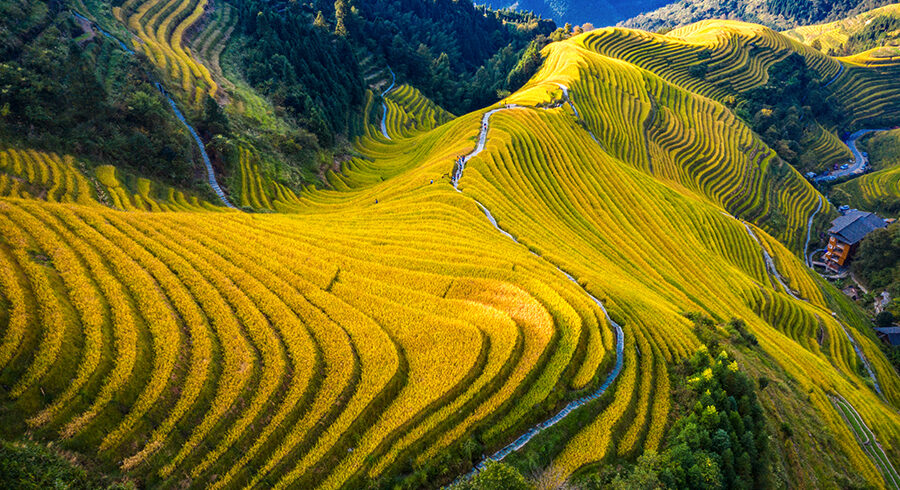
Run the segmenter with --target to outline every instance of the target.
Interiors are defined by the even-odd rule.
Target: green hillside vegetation
[[[862,52],[881,46],[895,44],[898,18],[900,14],[900,7],[896,3],[875,9],[866,11],[854,16],[832,22],[798,27],[785,32],[787,36],[795,38],[829,54],[846,56]]]
[[[677,487],[892,488],[900,449],[900,379],[861,309],[804,263],[809,237],[824,229],[837,212],[794,166],[815,158],[838,158],[837,131],[900,120],[898,64],[866,55],[838,59],[763,26],[731,21],[702,21],[662,35],[622,28],[547,31],[538,18],[477,8],[466,2],[241,2],[227,7],[202,0],[130,0],[87,13],[117,24],[138,55],[132,61],[161,83],[194,124],[212,162],[196,167],[240,209],[169,186],[138,171],[67,152],[9,142],[0,154],[0,439],[41,441],[74,453],[94,474],[119,476],[146,488],[436,488],[458,481],[465,488],[664,483]],[[491,89],[489,104],[469,108],[468,75]],[[393,43],[398,36],[426,47],[405,66],[394,62],[412,46]],[[51,476],[69,471],[43,456],[33,463]],[[521,88],[506,85],[516,64]],[[393,90],[388,89],[388,65],[398,77]]]
[[[774,486],[769,463],[771,457],[763,410],[756,396],[757,383],[740,370],[738,363],[724,349],[714,356],[704,344],[691,358],[675,369],[678,385],[674,388],[681,395],[678,406],[672,411],[681,415],[669,430],[665,450],[660,453],[648,452],[641,456],[634,467],[608,481],[595,477],[588,480],[586,487],[623,489],[634,488],[762,488]],[[716,328],[711,320],[705,318],[703,329]],[[712,348],[720,347],[717,341]]]
[[[860,246],[859,257],[853,264],[852,269],[864,283],[873,290],[880,291],[887,290],[893,298],[900,297],[900,224],[893,224],[884,229],[875,231],[865,238]]]
[[[841,109],[827,100],[829,94],[815,71],[809,69],[804,58],[796,53],[769,67],[766,84],[749,90],[740,95],[736,111],[766,143],[770,147],[776,150],[779,156],[803,172],[827,169],[830,158],[807,159],[805,163],[801,157],[805,153],[812,153],[818,156],[828,151],[814,136],[809,140],[805,135],[822,133],[822,127],[835,127],[842,118]]]
[[[136,488],[132,482],[112,482],[93,471],[89,471],[79,464],[68,459],[66,455],[50,447],[46,447],[33,443],[12,443],[0,440],[0,477],[5,486],[12,488],[40,490],[50,488],[60,489],[109,490],[127,490]]]
[[[497,100],[497,91],[506,88],[506,74],[515,64],[520,53],[536,34],[549,34],[554,25],[525,14],[492,11],[460,2],[419,2],[408,0],[381,0],[351,5],[344,1],[334,2],[322,0],[305,5],[294,4],[281,8],[264,2],[241,2],[239,9],[239,27],[241,34],[255,41],[244,46],[241,57],[247,80],[267,96],[275,100],[317,136],[322,147],[331,147],[336,134],[347,134],[351,118],[362,109],[364,88],[359,57],[369,54],[390,65],[397,75],[415,86],[438,104],[452,111],[467,112]],[[307,46],[303,51],[295,48],[299,45]],[[321,13],[321,21],[313,21]]]
[[[124,54],[114,42],[95,34],[87,41],[83,30],[61,2],[10,1],[4,3],[0,17],[0,29],[7,38],[0,46],[0,137],[4,144],[68,154],[101,164],[113,164],[177,185],[188,187],[194,185],[190,139],[183,127],[171,114],[167,103],[149,81],[138,61]]]

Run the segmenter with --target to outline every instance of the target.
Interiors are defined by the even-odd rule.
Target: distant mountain
[[[570,23],[574,25],[580,25],[588,22],[598,27],[612,25],[643,13],[665,6],[668,2],[664,0],[637,0],[633,1],[617,0],[519,0],[514,2],[508,2],[505,6],[519,10],[532,11],[546,18],[551,18],[559,25]]]
[[[683,0],[672,2],[661,0],[524,0],[508,1],[504,6],[522,11],[531,11],[544,17],[553,19],[559,25],[566,23],[577,25],[590,23],[597,27],[616,25],[653,31],[681,26],[702,20],[716,18],[740,20],[757,23],[776,29],[789,29],[797,26],[839,19],[894,2],[887,0],[803,0],[798,1],[778,0]]]
[[[680,0],[619,23],[623,26],[653,31],[678,27],[706,19],[717,18],[740,20],[761,24],[776,29],[788,29],[802,25],[831,21],[854,15],[893,2],[889,0],[803,0],[799,1],[783,0]]]

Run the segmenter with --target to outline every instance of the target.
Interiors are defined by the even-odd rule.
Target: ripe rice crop
[[[798,258],[820,195],[726,108],[726,97],[764,82],[767,67],[794,49],[815,60],[821,75],[834,74],[838,66],[769,30],[743,24],[707,22],[662,36],[609,28],[548,46],[544,66],[524,89],[499,104],[482,133],[483,110],[452,119],[410,88],[388,94],[391,141],[369,124],[355,143],[359,155],[326,174],[329,186],[294,192],[270,178],[253,147],[240,146],[234,166],[242,206],[278,213],[206,213],[215,207],[109,167],[96,167],[92,175],[112,206],[80,201],[78,174],[64,178],[67,160],[28,152],[0,152],[0,189],[9,190],[0,200],[0,305],[9,305],[0,339],[0,375],[10,390],[1,396],[15,432],[98,450],[92,455],[154,486],[337,488],[411,481],[436,461],[463,472],[476,462],[461,455],[475,446],[490,455],[604,384],[611,372],[619,373],[605,393],[574,409],[585,423],[552,425],[544,430],[560,442],[544,456],[564,474],[661,447],[678,384],[672,368],[700,346],[691,313],[711,318],[721,332],[736,317],[757,340],[751,351],[784,372],[841,457],[815,448],[808,453],[877,487],[882,477],[828,398],[837,392],[857,409],[892,459],[898,455],[900,383],[872,334]],[[174,73],[194,73],[167,43],[203,2],[129,2],[120,11],[156,40],[145,49]],[[708,51],[714,84],[692,78],[688,69]],[[857,347],[868,361],[885,398],[870,388]],[[459,155],[470,155],[455,188],[449,178]],[[55,199],[34,199],[27,186],[42,187]],[[625,336],[617,338],[606,311]],[[482,134],[484,149],[471,155]]]
[[[203,15],[207,5],[207,0],[128,0],[120,6],[113,9],[114,15],[130,29],[141,41],[132,42],[136,49],[142,50],[155,65],[180,87],[189,103],[199,106],[204,95],[215,96],[218,87],[207,68],[196,60],[189,48],[183,46],[184,32]]]

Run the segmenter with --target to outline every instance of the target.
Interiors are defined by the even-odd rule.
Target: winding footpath
[[[167,99],[177,118],[183,123],[190,133],[194,140],[198,148],[207,171],[208,183],[219,198],[228,208],[236,209],[226,196],[216,180],[214,171],[204,145],[201,139],[193,127],[187,121],[184,116],[178,108],[175,102],[168,94],[162,86],[157,82],[155,85]]]
[[[458,191],[458,182],[462,177],[466,164],[473,158],[482,152],[485,147],[490,123],[490,119],[494,114],[504,110],[523,109],[535,109],[532,107],[516,104],[507,104],[500,107],[490,110],[483,114],[481,121],[481,128],[475,150],[464,156],[458,161],[451,174],[451,182],[454,188]],[[564,98],[564,103],[568,104],[574,112],[575,116],[579,121],[583,121],[579,112],[569,96],[568,87],[559,83],[555,84],[562,90]],[[601,144],[590,130],[586,130],[593,140],[599,144]]]
[[[390,67],[387,67],[391,75],[392,79],[391,83],[381,94],[382,99],[383,115],[381,123],[381,129],[383,136],[389,140],[392,139],[387,131],[386,122],[387,115],[388,111],[388,107],[383,99],[393,89],[395,85],[396,78],[394,73]]]
[[[207,179],[209,184],[215,193],[224,204],[228,208],[236,209],[224,193],[217,181],[215,177],[215,173],[203,142],[194,128],[188,122],[181,111],[178,108],[176,103],[159,82],[153,81],[154,85],[167,100],[173,110],[175,115],[188,130],[195,142],[200,153],[207,172]],[[73,11],[73,15],[88,22],[106,37],[114,41],[126,52],[131,55],[135,55],[134,51],[128,48],[126,44],[111,34],[101,28],[94,22],[78,13]]]
[[[877,378],[872,368],[865,355],[845,325],[835,317],[835,319],[841,327],[851,344],[858,357],[863,364],[873,382],[874,387],[876,391],[882,398],[884,396]]]
[[[121,49],[131,55],[137,54],[131,49],[122,41],[108,32],[101,28],[100,26],[90,19],[82,15],[75,11],[72,11],[73,15],[77,18],[85,21],[93,27],[97,29],[102,35],[117,43]]]
[[[839,66],[839,70],[824,86],[823,84],[823,88],[825,88],[829,86],[836,81],[843,72],[845,67],[844,68],[844,64],[839,61],[838,62]]]
[[[769,271],[776,279],[779,284],[784,288],[785,292],[795,299],[809,303],[808,301],[797,296],[786,284],[783,278],[776,267],[773,259],[761,242],[745,221],[743,224],[750,235],[760,246],[766,264]],[[857,356],[864,366],[873,382],[876,392],[883,397],[883,393],[880,386],[876,375],[868,361],[864,353],[846,327],[837,317],[835,313],[831,312],[832,316],[841,327],[855,351]]]
[[[889,488],[900,489],[900,476],[887,456],[882,446],[876,439],[874,434],[861,417],[855,407],[842,397],[838,395],[832,395],[831,401],[841,415],[852,432],[858,440],[864,451],[873,461],[882,474]]]
[[[564,102],[570,106],[574,113],[576,118],[580,122],[584,123],[584,121],[571,98],[569,92],[568,87],[560,83],[555,83],[562,91],[564,98]],[[584,127],[585,129],[593,140],[599,145],[603,148],[603,146],[590,129],[588,129],[585,122]]]
[[[479,133],[478,141],[474,150],[460,159],[454,168],[451,175],[451,182],[454,188],[459,192],[458,183],[462,177],[466,164],[473,158],[482,152],[485,148],[488,130],[491,116],[500,111],[526,108],[523,106],[513,104],[490,110],[483,115],[481,121],[481,129]]]
[[[742,222],[748,233],[759,246],[762,252],[765,263],[770,274],[775,277],[777,281],[782,287],[788,295],[795,299],[800,300],[787,285],[778,271],[773,259],[767,250],[762,244],[757,235],[753,232],[748,223]]]
[[[602,396],[617,378],[622,370],[624,362],[624,330],[611,318],[602,302],[583,287],[578,282],[571,274],[556,266],[559,271],[568,279],[580,287],[584,292],[603,312],[608,323],[614,328],[616,335],[616,362],[614,367],[600,386],[590,394],[570,402],[556,414],[531,428],[511,443],[497,451],[480,462],[475,467],[465,478],[469,478],[479,471],[483,470],[489,461],[500,461],[513,452],[523,447],[538,434],[548,429],[562,420],[576,409]],[[490,125],[490,119],[493,114],[503,110],[523,109],[528,107],[513,104],[488,111],[482,117],[482,125],[479,133],[478,142],[474,150],[462,158],[454,169],[451,179],[453,185],[457,192],[462,192],[456,187],[462,176],[466,163],[484,150]],[[521,244],[516,238],[498,225],[496,220],[487,207],[477,200],[473,198],[494,228],[515,243]],[[565,98],[578,116],[577,110],[568,98],[567,90],[564,86],[560,85],[564,90]],[[529,251],[535,256],[544,259],[539,254]]]

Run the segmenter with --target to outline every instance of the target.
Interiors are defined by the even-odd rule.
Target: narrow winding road
[[[890,129],[885,128],[883,129],[861,129],[851,134],[844,142],[851,152],[854,158],[853,162],[849,164],[847,169],[839,169],[830,172],[826,175],[815,177],[815,182],[831,181],[853,175],[858,175],[864,173],[868,165],[868,158],[864,156],[857,146],[857,142],[861,137],[874,132],[886,131]]]
[[[215,173],[203,142],[195,130],[188,122],[181,111],[178,108],[176,103],[164,88],[161,83],[154,81],[154,85],[167,100],[173,110],[175,115],[188,130],[195,142],[200,153],[207,172],[207,178],[208,182],[215,193],[224,204],[228,208],[236,209],[226,196],[215,178]],[[111,34],[101,28],[94,22],[78,13],[73,11],[73,15],[77,18],[84,20],[88,22],[106,37],[114,41],[126,52],[131,55],[135,55],[134,51],[128,48],[126,44]],[[148,76],[153,81],[152,77],[148,72]]]
[[[458,185],[459,181],[462,177],[466,164],[473,158],[482,152],[486,144],[490,121],[491,116],[500,111],[518,109],[536,109],[532,107],[515,104],[504,104],[506,105],[490,110],[482,115],[481,128],[475,150],[470,153],[462,157],[455,166],[451,174],[451,183],[458,192]],[[574,112],[576,117],[579,121],[583,121],[579,112],[569,96],[568,87],[559,83],[555,84],[562,89],[564,97],[564,102],[570,106]],[[586,130],[592,139],[599,144],[598,140],[590,130]]]
[[[458,185],[459,181],[462,177],[466,164],[473,158],[482,152],[485,148],[489,126],[491,116],[500,111],[525,108],[524,106],[516,105],[506,105],[506,106],[490,110],[483,115],[481,121],[481,128],[479,134],[478,141],[474,150],[460,159],[455,166],[451,174],[451,182],[454,188],[458,191]]]
[[[393,89],[395,85],[396,78],[394,73],[390,67],[387,67],[391,75],[392,79],[391,83],[381,94],[382,99],[383,115],[381,123],[381,129],[383,136],[389,140],[393,139],[388,134],[386,125],[386,121],[388,110],[386,103],[383,99]]]
[[[121,49],[131,55],[137,54],[131,49],[122,41],[108,32],[103,29],[98,25],[90,19],[82,15],[75,11],[72,11],[73,15],[77,18],[87,22],[96,29],[104,36],[115,42],[119,45]]]
[[[600,386],[590,394],[570,402],[556,414],[531,428],[511,443],[497,451],[483,460],[465,477],[467,478],[484,469],[486,464],[490,461],[500,461],[513,452],[523,447],[537,435],[553,426],[562,420],[576,409],[602,396],[617,378],[622,370],[624,359],[624,330],[609,315],[603,303],[580,285],[573,276],[551,262],[566,278],[580,287],[584,292],[603,312],[608,323],[615,329],[616,337],[616,362],[614,367]],[[460,159],[453,171],[451,181],[457,192],[461,192],[457,186],[463,175],[466,163],[484,150],[490,126],[490,120],[492,115],[504,110],[529,109],[525,106],[511,104],[488,111],[482,116],[478,142],[474,150]],[[489,221],[495,229],[514,242],[520,244],[516,238],[498,225],[497,221],[487,207],[477,200],[473,198],[475,202],[484,213]],[[563,90],[566,100],[572,107],[578,117],[578,112],[570,100],[565,86],[559,85]],[[531,250],[532,254],[543,259],[544,258]]]
[[[624,330],[609,315],[603,303],[580,285],[573,276],[556,266],[559,271],[569,280],[582,288],[584,292],[603,312],[608,323],[616,330],[616,364],[605,380],[595,391],[583,397],[570,402],[552,417],[532,427],[513,442],[502,448],[480,462],[468,476],[484,469],[486,464],[490,461],[500,461],[512,452],[519,450],[538,434],[554,425],[562,420],[576,409],[602,396],[619,375],[623,367],[624,359]],[[476,200],[476,204],[480,207],[495,228],[516,243],[520,243],[510,234],[498,226],[497,221],[486,207]],[[533,255],[543,259],[543,257],[531,251]]]

